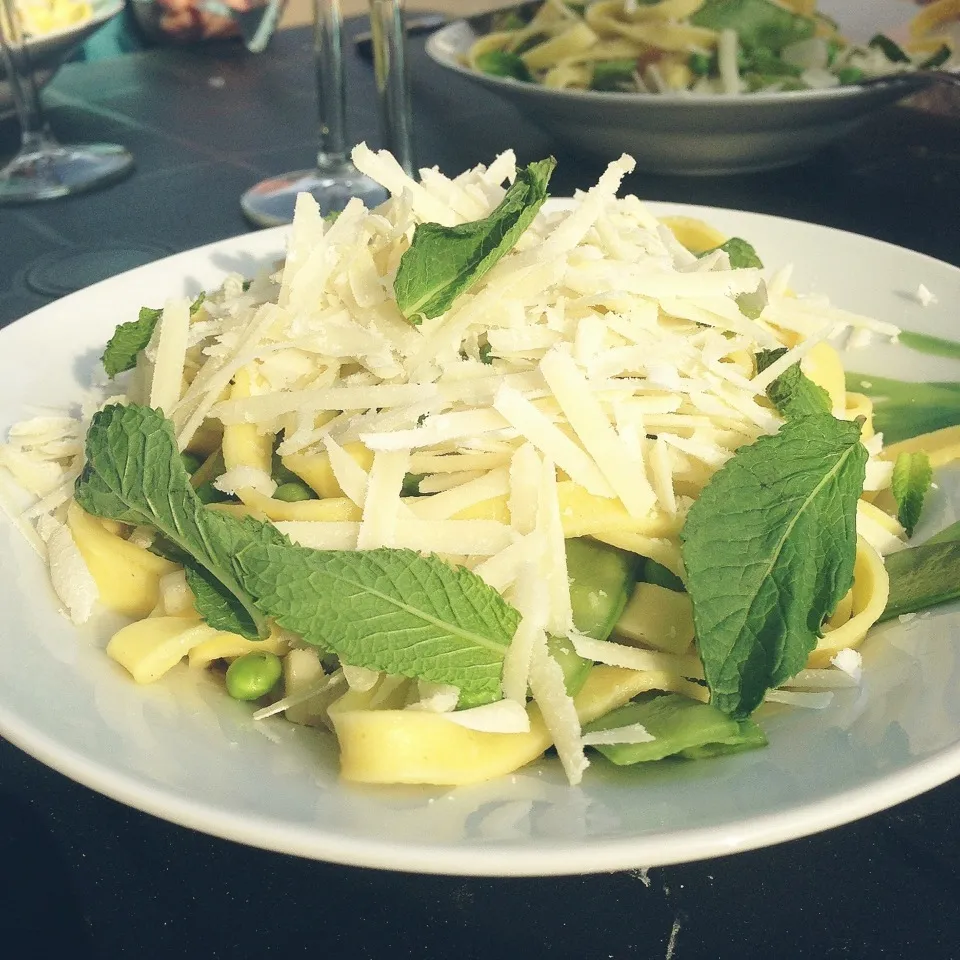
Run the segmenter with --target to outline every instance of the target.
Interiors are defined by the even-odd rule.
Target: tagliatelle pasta
[[[392,199],[373,212],[354,201],[331,223],[308,197],[300,198],[285,263],[251,280],[234,276],[193,303],[178,297],[119,330],[107,352],[109,367],[129,371],[112,389],[126,389],[90,417],[21,423],[0,450],[0,463],[38,499],[30,508],[59,596],[78,623],[99,603],[132,619],[109,640],[106,652],[139,683],[156,682],[173,669],[230,670],[260,656],[282,680],[258,692],[259,719],[283,712],[290,721],[331,728],[340,745],[343,777],[369,783],[468,783],[510,773],[554,746],[572,784],[583,777],[589,745],[624,763],[619,746],[650,742],[636,718],[609,726],[619,709],[643,709],[670,693],[669,711],[706,703],[723,738],[656,750],[694,756],[762,745],[762,734],[749,716],[766,695],[792,701],[804,692],[778,690],[806,667],[829,672],[837,655],[852,656],[887,606],[889,585],[882,555],[907,546],[892,487],[896,467],[873,430],[871,398],[848,392],[835,342],[843,337],[896,336],[895,327],[789,291],[782,275],[769,275],[749,245],[690,218],[658,221],[635,196],[617,196],[631,159],[614,162],[595,187],[562,204],[503,200],[539,190],[544,166],[517,171],[510,153],[451,180],[432,169],[409,181],[389,156],[360,147],[353,157],[364,173],[391,185]],[[791,625],[774,612],[730,641],[756,633],[752,658],[781,630],[794,666],[783,674],[778,653],[759,687],[746,670],[733,685],[707,612],[699,561],[752,529],[762,554],[729,576],[732,587],[798,550],[779,548],[803,526],[826,544],[798,552],[829,555],[820,567],[796,567],[798,605],[831,594],[812,628],[813,606]],[[741,514],[721,515],[721,536],[703,530],[705,505],[743,459],[772,442],[788,445],[789,471],[774,462]],[[444,300],[446,282],[457,285],[477,264],[442,266],[466,236],[516,208],[526,222],[499,224],[494,234],[509,239],[471,283]],[[776,521],[797,480],[831,458],[831,467],[798,502],[796,514]],[[768,583],[753,581],[735,615],[749,621]],[[409,289],[409,259],[426,243],[435,244]],[[828,523],[806,510],[832,484]],[[583,726],[600,721],[604,733],[584,739]],[[932,448],[953,456],[952,433]],[[48,499],[66,485],[75,498]]]

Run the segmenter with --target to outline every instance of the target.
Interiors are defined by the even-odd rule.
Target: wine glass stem
[[[314,49],[319,115],[319,149],[317,163],[320,169],[340,166],[347,160],[347,142],[345,122],[345,84],[342,49],[342,16],[340,0],[314,0],[315,27],[314,34]]]
[[[414,168],[411,129],[411,114],[409,98],[409,81],[405,56],[405,34],[403,18],[403,0],[370,0],[370,14],[375,76],[380,104],[381,117],[386,145],[406,172],[412,176]]]
[[[22,150],[34,152],[55,143],[45,119],[21,22],[13,0],[0,0],[0,45],[11,91],[21,128]]]

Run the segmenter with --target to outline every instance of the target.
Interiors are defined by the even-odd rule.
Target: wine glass
[[[349,159],[345,120],[345,84],[342,42],[342,14],[339,0],[314,0],[314,52],[319,112],[319,149],[315,168],[283,174],[260,182],[243,194],[240,205],[247,218],[259,226],[275,226],[292,222],[297,193],[308,192],[316,199],[324,215],[342,210],[352,197],[358,197],[370,208],[386,199],[387,193],[380,185],[357,170]],[[407,77],[404,57],[403,0],[370,0],[370,15],[373,38],[375,71],[387,144],[407,172],[412,172],[412,160]]]
[[[114,144],[96,143],[80,145],[61,145],[52,133],[43,112],[21,19],[14,0],[0,0],[0,49],[21,128],[21,145],[19,151],[7,165],[0,170],[0,203],[21,203],[55,198],[95,188],[120,179],[132,170],[133,158],[125,148]]]

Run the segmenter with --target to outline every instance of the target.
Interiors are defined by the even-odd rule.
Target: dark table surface
[[[0,956],[51,957],[239,958],[308,956],[336,958],[559,957],[582,958],[921,958],[960,958],[959,780],[855,824],[762,851],[652,871],[551,879],[473,879],[404,875],[313,862],[243,847],[155,819],[83,788],[0,740]],[[247,230],[238,206],[239,193],[264,176],[311,165],[315,151],[315,106],[308,30],[278,34],[268,52],[256,58],[234,46],[157,50],[64,68],[45,96],[53,126],[63,140],[114,140],[126,144],[138,158],[136,174],[120,184],[82,197],[0,211],[0,323],[9,322],[67,292],[140,263]],[[900,107],[888,109],[826,152],[795,168],[746,176],[689,179],[636,174],[625,185],[641,197],[743,208],[822,223],[885,239],[960,265],[960,118]],[[554,152],[560,163],[552,187],[559,195],[593,183],[602,162],[577,157],[528,125],[510,109],[429,63],[417,41],[411,50],[418,162],[453,173],[513,146],[523,163]],[[369,65],[353,54],[348,58],[350,138],[380,143]],[[0,158],[13,153],[18,129],[0,120]]]

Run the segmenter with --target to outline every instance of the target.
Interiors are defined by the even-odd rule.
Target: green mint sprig
[[[458,297],[481,279],[514,245],[533,220],[547,196],[547,186],[557,161],[548,157],[521,170],[496,209],[484,219],[449,227],[434,223],[423,223],[416,226],[410,247],[401,258],[394,284],[396,301],[403,316],[417,325],[422,317],[433,318],[445,313]]]
[[[334,650],[346,663],[460,687],[460,706],[477,705],[501,698],[500,677],[504,656],[519,623],[519,613],[478,577],[464,568],[455,568],[435,556],[422,556],[410,550],[383,548],[367,551],[319,551],[301,547],[268,545],[239,552],[235,561],[244,581],[265,613],[309,643]]]
[[[253,638],[265,636],[268,617],[349,664],[458,686],[461,706],[477,705],[499,699],[503,657],[520,620],[519,613],[480,578],[469,571],[408,550],[320,551],[294,546],[273,525],[250,518],[239,518],[204,508],[191,485],[176,448],[172,426],[159,411],[136,405],[111,405],[95,415],[87,436],[87,463],[74,492],[79,505],[91,514],[157,529],[170,546],[164,551],[184,563],[199,613],[212,625]]]
[[[691,509],[680,535],[689,591],[693,604],[697,642],[713,704],[736,719],[746,717],[760,704],[767,690],[777,686],[801,670],[815,645],[823,622],[852,585],[856,545],[856,504],[863,485],[866,457],[858,425],[821,414],[788,419],[779,432],[743,448],[715,474]]]
[[[141,307],[137,320],[123,323],[117,326],[101,358],[106,374],[112,378],[135,366],[138,354],[150,343],[156,325],[163,313],[162,308]],[[190,315],[193,317],[204,301],[206,295],[202,292],[190,305]]]
[[[904,528],[908,537],[912,536],[914,529],[919,521],[925,497],[932,483],[932,469],[928,455],[922,452],[900,453],[895,462],[891,484],[893,496],[897,505],[897,519]]]
[[[829,414],[833,406],[828,393],[803,373],[798,362],[785,369],[767,388],[767,396],[785,419],[794,419],[801,416],[824,414]],[[763,371],[787,352],[784,348],[773,350],[764,350],[757,354],[756,359],[758,373]]]

